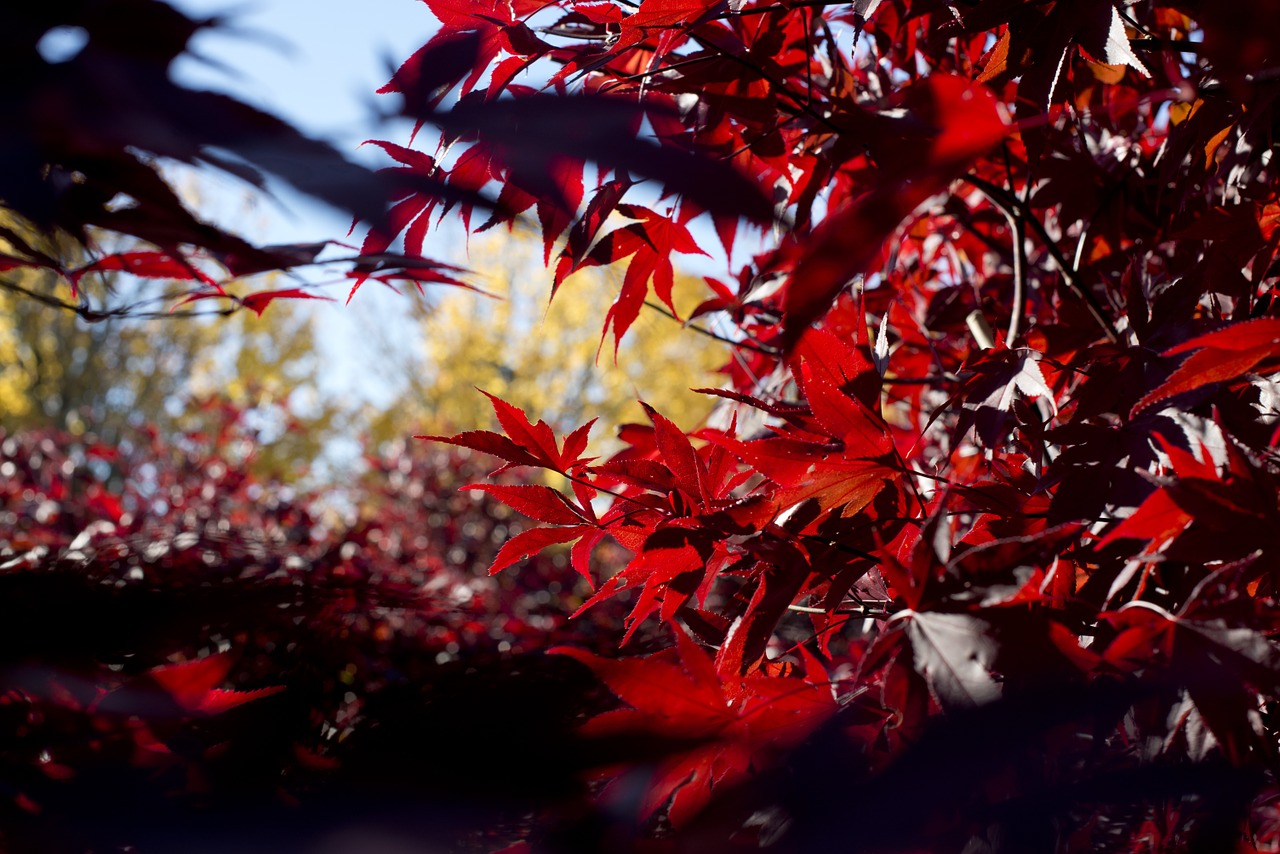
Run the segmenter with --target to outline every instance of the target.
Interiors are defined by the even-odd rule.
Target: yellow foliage
[[[550,274],[542,266],[540,241],[518,234],[496,236],[471,249],[470,267],[481,275],[481,285],[499,300],[459,290],[421,312],[420,323],[424,338],[422,363],[403,400],[376,418],[371,431],[376,441],[401,436],[411,427],[440,433],[491,427],[494,421],[489,401],[475,389],[485,390],[564,430],[598,416],[594,437],[610,437],[621,424],[646,420],[638,401],[642,399],[685,428],[696,427],[711,410],[711,399],[689,389],[719,384],[712,372],[726,360],[723,346],[646,307],[621,344],[615,365],[611,339],[600,346],[604,317],[618,292],[620,277],[616,270],[586,270],[566,280],[548,306]],[[677,309],[685,315],[705,293],[705,286],[690,276],[677,276],[675,290]]]
[[[0,412],[5,413],[4,420],[26,418],[32,407],[32,401],[28,391],[27,377],[19,362],[20,354],[20,342],[8,324],[0,320]],[[6,296],[0,293],[0,318],[5,312]]]
[[[343,415],[333,401],[323,398],[317,390],[321,364],[316,344],[315,313],[311,306],[279,300],[261,317],[245,310],[208,325],[224,343],[199,350],[193,363],[187,392],[196,399],[216,398],[254,415],[253,424],[261,437],[251,467],[258,476],[290,481],[313,466],[337,431]],[[176,420],[183,429],[201,429],[199,411],[187,411]]]
[[[164,431],[212,429],[212,411],[192,405],[196,398],[215,396],[255,415],[263,442],[252,466],[258,475],[291,479],[307,468],[332,436],[335,407],[320,401],[314,387],[319,371],[311,314],[285,302],[274,304],[263,320],[244,310],[228,318],[163,317],[152,319],[115,318],[89,323],[71,311],[49,306],[4,284],[74,303],[68,284],[51,272],[20,268],[0,273],[0,425],[9,430],[49,426],[78,431],[89,428],[109,442],[117,439],[127,424],[147,422]],[[130,301],[127,293],[113,294],[119,278],[93,276],[80,283],[112,305]],[[51,255],[68,257],[75,249],[45,244],[39,247]],[[11,222],[5,222],[36,242],[36,234]],[[0,251],[14,251],[0,240]],[[156,283],[170,291],[172,284]]]

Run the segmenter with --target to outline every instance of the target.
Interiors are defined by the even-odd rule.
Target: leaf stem
[[[869,618],[882,618],[890,616],[895,612],[890,610],[886,607],[878,609],[865,605],[854,608],[845,608],[827,609],[809,606],[795,605],[787,605],[788,610],[795,612],[809,614],[824,614],[862,616]],[[882,603],[887,606],[891,603],[886,600]]]
[[[704,327],[699,326],[687,321],[683,321],[663,305],[646,299],[644,305],[677,322],[681,323],[684,328],[690,329],[703,335],[723,343],[771,356],[779,355],[776,350],[752,342],[748,340],[735,340],[718,334]]]
[[[1013,282],[1014,288],[1011,303],[1011,315],[1006,338],[1006,346],[1012,346],[1021,333],[1026,309],[1027,274],[1026,239],[1026,228],[1025,219],[1020,213],[1011,217],[1009,221],[1012,230],[1013,250]]]
[[[848,5],[830,0],[797,0],[785,5],[780,4],[743,9],[736,12],[731,11],[718,16],[719,18],[744,17],[765,14],[780,11],[788,11],[806,8],[821,9],[832,6],[841,5]]]
[[[82,314],[87,311],[91,313],[97,313],[84,307],[61,300],[55,297],[32,290],[12,282],[0,280],[0,288],[25,296],[50,307],[69,310],[78,314]]]
[[[723,48],[704,36],[690,31],[689,37],[705,48],[715,51],[723,57],[750,70],[769,83],[778,94],[786,97],[793,102],[792,110],[803,113],[826,127],[833,132],[839,134],[843,129],[829,118],[816,110],[813,105],[790,90],[783,81],[776,78],[761,66],[750,61],[740,54]],[[780,108],[787,109],[784,105],[779,104]]]

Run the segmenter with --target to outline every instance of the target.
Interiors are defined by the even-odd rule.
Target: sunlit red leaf
[[[572,542],[595,531],[594,527],[582,525],[563,527],[537,527],[520,532],[504,543],[488,570],[489,575],[494,575],[519,561],[532,556],[550,546]],[[591,580],[585,564],[580,561],[574,566],[586,579]],[[582,542],[592,542],[589,537]]]
[[[577,525],[585,521],[581,513],[558,491],[536,484],[522,485],[476,484],[469,488],[489,493],[522,514],[546,523],[560,525]]]
[[[296,288],[285,289],[253,293],[240,298],[241,303],[260,317],[269,304],[276,299],[317,299],[333,301],[331,297],[327,297]]]
[[[1161,385],[1147,394],[1132,407],[1130,418],[1156,404],[1180,394],[1198,389],[1211,384],[1236,380],[1264,361],[1280,355],[1280,320],[1267,318],[1238,324],[1192,339],[1167,350],[1164,355],[1169,356],[1195,350]]]
[[[951,75],[933,74],[904,94],[904,101],[928,130],[892,152],[891,177],[828,217],[804,244],[784,295],[783,308],[785,313],[782,346],[789,350],[803,333],[825,313],[837,296],[859,276],[874,269],[884,244],[913,210],[933,194],[940,191],[974,158],[990,150],[1009,134],[1010,130],[992,93],[984,87]]]
[[[515,465],[541,466],[564,474],[571,468],[587,461],[581,456],[585,450],[588,433],[595,419],[583,425],[567,436],[561,449],[550,426],[541,420],[533,425],[522,410],[493,395],[483,392],[489,399],[506,435],[485,431],[467,431],[451,437],[425,435],[416,437],[470,448],[492,454],[506,460],[507,464],[503,469]]]
[[[73,283],[77,283],[86,275],[97,272],[122,272],[141,277],[196,281],[212,286],[214,282],[210,277],[185,259],[176,258],[165,253],[140,251],[108,255],[80,268],[67,272]]]
[[[598,715],[583,728],[588,736],[662,733],[696,744],[661,762],[639,811],[641,820],[666,803],[671,822],[678,827],[687,824],[710,800],[715,790],[739,781],[753,764],[767,764],[771,752],[782,745],[795,744],[810,734],[837,710],[833,695],[816,660],[806,656],[806,680],[755,677],[740,681],[718,677],[714,662],[684,632],[677,630],[677,658],[663,653],[642,658],[607,659],[570,647],[555,648],[552,652],[572,657],[589,667],[616,696],[632,708]]]
[[[153,668],[147,676],[165,690],[182,709],[195,713],[218,714],[240,705],[284,691],[284,686],[276,686],[244,692],[216,688],[225,681],[233,662],[228,654],[216,654],[192,661]]]

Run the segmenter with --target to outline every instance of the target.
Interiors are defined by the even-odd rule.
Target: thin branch
[[[793,605],[788,605],[787,609],[794,612],[809,614],[824,614],[861,616],[868,618],[883,619],[891,616],[896,612],[883,608],[872,608],[866,605],[854,608],[837,608],[832,610],[807,606]]]
[[[75,304],[66,302],[55,297],[25,288],[12,282],[0,280],[0,288],[26,296],[50,307],[69,310],[78,314],[83,314],[87,309]]]
[[[635,498],[618,492],[591,482],[587,480],[576,477],[565,472],[558,472],[558,474],[570,481],[582,485],[620,500],[624,500],[636,505],[640,508],[649,509],[655,509]],[[602,527],[598,523],[596,527]]]
[[[829,7],[841,5],[848,5],[847,1],[842,3],[831,0],[798,0],[784,5],[780,4],[767,6],[761,6],[744,9],[737,11],[727,11],[714,18],[718,20],[733,18],[754,16],[768,14],[774,12],[784,12],[799,9],[823,9]]]
[[[687,321],[683,321],[664,306],[650,300],[645,300],[644,305],[679,323],[684,327],[723,343],[771,356],[778,356],[777,350],[746,340],[735,340],[718,334],[713,331]]]
[[[707,56],[696,57],[633,74],[620,77],[600,89],[599,94],[605,94],[618,88],[627,83],[647,80],[649,78],[667,72],[718,59],[718,56],[706,55]]]
[[[1026,230],[1025,217],[1019,214],[1010,218],[1013,243],[1013,272],[1014,288],[1011,309],[1011,315],[1006,338],[1006,346],[1011,346],[1021,333],[1026,307],[1026,300],[1028,268],[1026,253]]]
[[[995,253],[999,254],[1003,254],[1005,247],[995,240],[989,235],[975,227],[973,223],[968,221],[967,218],[963,218],[953,215],[957,224],[973,237],[981,242],[989,249]]]
[[[1070,290],[1083,300],[1089,312],[1111,342],[1117,342],[1120,336],[1095,295],[1079,281],[1079,274],[1066,259],[1039,219],[1031,214],[1026,203],[1008,194],[1002,189],[980,177],[969,173],[960,178],[983,193],[994,205],[1008,216],[1018,215],[1029,226],[1046,249],[1058,268],[1064,282]]]
[[[126,316],[131,319],[164,319],[171,318],[180,319],[202,317],[228,317],[245,309],[242,304],[238,303],[223,309],[197,309],[177,311],[167,311],[129,312]]]
[[[1200,55],[1204,53],[1204,43],[1185,40],[1165,39],[1153,36],[1130,39],[1129,43],[1134,50],[1153,51],[1172,51],[1185,54]]]
[[[880,559],[875,555],[860,549],[835,541],[819,537],[813,537],[818,541],[843,553],[868,560],[877,565],[881,563]]]
[[[806,101],[788,88],[783,81],[776,78],[763,68],[734,52],[726,50],[705,37],[691,31],[687,35],[706,49],[713,50],[725,58],[747,68],[770,84],[777,94],[788,97],[795,105],[792,109],[803,113],[826,127],[833,132],[839,134],[843,129],[829,118],[814,109],[813,104]],[[786,105],[778,104],[779,108],[787,109]]]

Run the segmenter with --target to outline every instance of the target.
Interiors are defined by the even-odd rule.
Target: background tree
[[[408,359],[403,340],[387,341],[384,363],[392,366],[389,383],[409,382],[399,401],[374,417],[370,434],[375,441],[404,436],[405,424],[417,423],[430,432],[496,426],[491,407],[474,390],[483,389],[513,402],[532,415],[566,427],[594,417],[600,420],[599,435],[609,438],[624,424],[645,418],[638,400],[648,401],[692,429],[708,415],[712,402],[689,389],[717,382],[714,373],[727,355],[722,345],[709,338],[684,332],[678,323],[648,309],[620,351],[616,364],[608,353],[601,353],[599,332],[608,309],[602,296],[621,284],[606,271],[590,271],[566,280],[557,299],[548,304],[538,241],[527,232],[478,238],[470,248],[472,279],[497,300],[461,290],[435,301],[412,303],[421,334],[421,354]],[[700,282],[688,276],[675,278],[676,303],[684,312],[693,309]]]
[[[274,308],[270,317],[245,311],[204,326],[205,335],[217,336],[198,347],[184,391],[190,403],[178,405],[171,421],[175,431],[210,431],[206,413],[229,404],[257,437],[252,469],[259,478],[295,482],[307,476],[314,482],[325,482],[325,467],[341,464],[330,459],[331,443],[357,429],[358,413],[338,397],[326,390],[321,381],[324,364],[317,340],[319,318],[317,312],[286,303]],[[152,331],[153,335],[166,335],[168,327]]]
[[[261,446],[253,464],[258,475],[294,480],[309,470],[335,435],[340,419],[339,405],[318,391],[319,365],[314,336],[315,317],[282,305],[267,320],[247,311],[228,318],[107,318],[90,322],[72,312],[58,310],[10,291],[0,291],[0,352],[3,356],[0,384],[5,409],[0,424],[12,431],[54,425],[77,432],[90,430],[102,440],[115,445],[134,428],[147,424],[167,434],[220,429],[221,408],[202,403],[230,403],[260,434]],[[6,274],[24,286],[70,299],[72,294],[47,271],[15,270]],[[82,281],[82,289],[117,289],[134,286],[109,273],[96,282]]]

